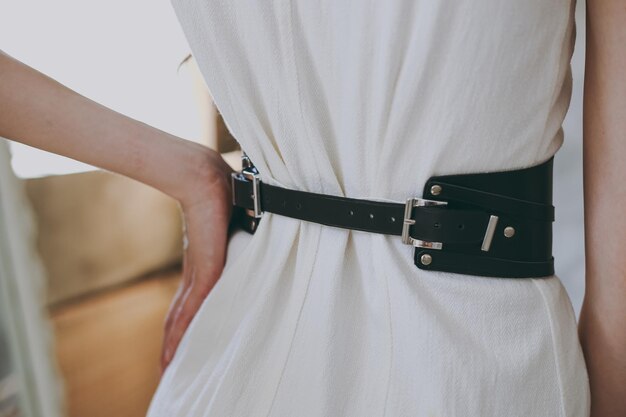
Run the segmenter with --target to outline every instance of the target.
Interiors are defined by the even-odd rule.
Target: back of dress
[[[542,163],[555,154],[563,142],[562,122],[568,109],[571,91],[570,61],[575,40],[574,0],[382,1],[329,1],[173,0],[173,5],[211,94],[228,127],[259,170],[261,181],[285,187],[342,196],[403,202],[409,197],[420,197],[425,181],[433,175],[514,169]],[[412,249],[396,237],[335,228],[266,213],[253,237],[239,231],[231,241],[225,271],[193,320],[153,399],[149,416],[551,416],[588,416],[589,398],[587,376],[577,335],[573,309],[557,275],[546,279],[500,279],[420,270],[413,264]]]

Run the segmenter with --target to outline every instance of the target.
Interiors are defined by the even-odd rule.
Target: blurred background
[[[61,157],[0,139],[0,417],[33,416],[59,417],[64,416],[144,416],[157,383],[163,321],[180,278],[182,225],[177,203],[160,193],[129,179]],[[234,168],[239,169],[239,150],[212,103],[169,2],[110,0],[106,2],[20,0],[0,0],[0,49],[84,95],[122,113],[179,136],[205,144],[223,153]],[[554,246],[557,273],[567,289],[577,316],[584,292],[584,262],[582,176],[582,85],[584,65],[585,2],[577,1],[577,40],[572,66],[574,84],[570,110],[564,124],[565,142],[555,157],[554,200],[556,211]]]
[[[157,191],[129,179],[66,158],[0,139],[0,417],[17,416],[117,416],[143,416],[157,384],[163,322],[178,283],[182,248],[182,223],[176,202]],[[21,0],[0,0],[0,49],[84,95],[115,110],[168,132],[221,150],[236,169],[239,162],[237,147],[214,107],[192,58],[188,60],[189,49],[169,1],[113,0],[105,2]]]

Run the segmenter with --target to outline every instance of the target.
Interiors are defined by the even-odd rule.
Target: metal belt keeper
[[[403,243],[414,246],[414,263],[419,269],[483,276],[509,278],[547,277],[554,274],[554,259],[552,255],[552,224],[554,220],[554,208],[552,201],[553,157],[540,164],[521,169],[487,172],[432,176],[426,181],[421,197],[408,197],[404,203],[385,202],[313,193],[266,184],[260,180],[258,171],[244,152],[242,160],[242,170],[232,174],[233,211],[233,223],[251,233],[255,231],[265,211],[336,227],[400,236]]]

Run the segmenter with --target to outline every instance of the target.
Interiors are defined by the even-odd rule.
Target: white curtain
[[[53,350],[53,333],[46,314],[44,293],[45,287],[44,273],[35,248],[35,224],[20,181],[14,175],[11,168],[8,142],[0,137],[0,359],[0,398],[6,406],[4,411],[0,407],[0,417],[17,403],[20,417],[61,417],[62,388]]]

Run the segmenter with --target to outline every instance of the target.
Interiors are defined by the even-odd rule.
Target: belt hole
[[[391,216],[389,219],[391,223],[394,223],[396,221],[395,217]]]
[[[374,218],[374,214],[372,213],[369,214],[370,219],[373,219]]]
[[[464,224],[460,224],[459,223],[458,228],[462,230],[463,228],[464,230]]]
[[[348,214],[351,216],[355,215],[354,214],[354,211],[352,210],[348,210]]]
[[[299,211],[302,207],[302,204],[301,203],[297,203],[296,206],[296,207]]]
[[[437,229],[440,228],[440,223],[436,222],[433,224],[433,227]]]

